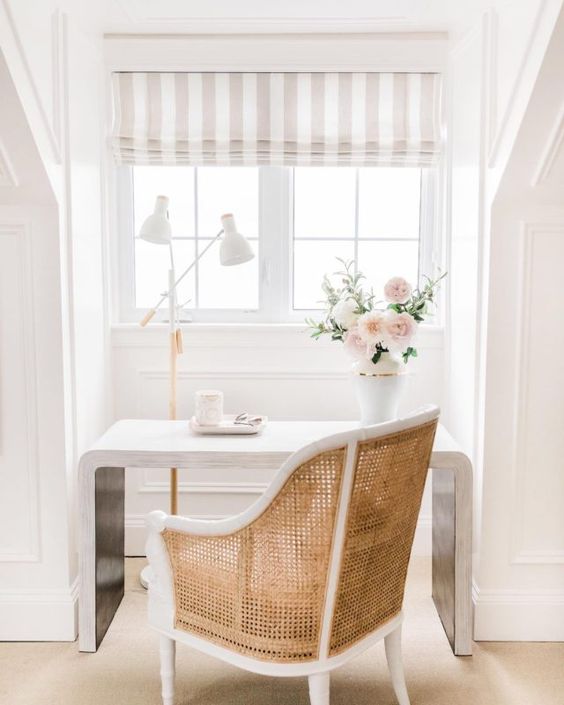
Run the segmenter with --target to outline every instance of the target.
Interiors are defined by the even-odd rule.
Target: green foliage
[[[355,304],[354,313],[358,316],[377,308],[382,302],[376,300],[372,289],[367,289],[364,275],[356,270],[354,261],[349,261],[337,258],[342,265],[341,269],[333,273],[333,277],[338,278],[338,284],[333,283],[332,279],[326,274],[323,278],[321,287],[324,294],[325,317],[320,322],[310,318],[306,318],[305,322],[311,330],[311,338],[318,339],[323,335],[330,335],[332,340],[343,341],[348,330],[338,323],[332,315],[334,307],[340,302],[353,300]],[[440,283],[446,276],[446,272],[434,279],[424,276],[425,283],[423,287],[414,289],[410,298],[404,303],[389,303],[386,308],[399,314],[406,313],[413,317],[418,323],[423,321],[428,313],[428,307],[434,305],[436,296]],[[375,364],[379,361],[383,352],[389,351],[378,344],[375,348],[371,360]],[[411,357],[417,357],[417,350],[410,346],[401,355],[406,364]]]
[[[380,360],[381,356],[384,351],[381,347],[378,346],[376,350],[376,351],[371,359],[372,363],[375,364]]]
[[[403,360],[406,365],[410,357],[415,357],[419,356],[416,349],[410,346],[406,350],[402,355]]]
[[[329,334],[332,340],[343,340],[346,330],[340,326],[330,315],[335,305],[341,301],[352,299],[356,303],[355,314],[360,315],[373,309],[374,295],[372,291],[367,291],[363,286],[364,274],[354,271],[354,261],[349,261],[337,258],[343,268],[333,273],[333,277],[338,277],[342,286],[335,286],[328,274],[324,275],[321,286],[325,298],[322,302],[326,310],[325,318],[321,321],[316,321],[310,318],[306,318],[305,322],[312,330],[311,337],[318,339],[321,335]]]

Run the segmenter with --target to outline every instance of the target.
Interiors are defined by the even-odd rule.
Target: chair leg
[[[396,695],[399,705],[410,705],[410,703],[405,681],[401,650],[401,625],[385,637],[385,651],[394,691]]]
[[[174,640],[165,636],[160,636],[160,671],[162,687],[162,695],[163,705],[173,705],[174,697],[175,661],[176,644]]]
[[[324,673],[313,674],[308,677],[310,704],[313,705],[329,705],[330,675],[328,672]]]

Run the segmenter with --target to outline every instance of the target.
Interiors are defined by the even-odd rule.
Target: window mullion
[[[122,321],[127,312],[136,310],[135,234],[134,206],[133,168],[124,166],[116,169],[117,199],[117,211],[118,225],[120,232],[117,241],[119,273],[119,304],[118,308]]]
[[[355,273],[358,273],[358,256],[359,234],[359,184],[360,172],[359,168],[356,168],[355,173],[355,203],[354,226],[354,269]]]
[[[259,171],[259,217],[260,221],[259,272],[259,305],[261,317],[265,320],[279,321],[284,319],[284,307],[285,303],[283,299],[287,274],[285,255],[287,248],[288,217],[287,216],[288,190],[287,186],[288,170],[282,167],[261,167]]]
[[[435,259],[435,245],[434,216],[435,205],[434,201],[435,195],[434,173],[430,170],[422,169],[421,174],[420,228],[419,265],[419,279],[424,274],[431,277],[435,272],[437,267]]]
[[[281,264],[280,269],[279,296],[280,303],[279,320],[287,321],[292,310],[293,284],[293,188],[294,170],[290,168],[280,169],[281,183],[280,195],[282,214],[280,221],[279,256]]]
[[[194,174],[193,184],[194,192],[194,257],[196,258],[196,262],[194,268],[194,304],[193,309],[199,309],[199,301],[200,297],[199,286],[199,263],[197,259],[199,253],[199,215],[198,192],[198,168],[194,167]]]

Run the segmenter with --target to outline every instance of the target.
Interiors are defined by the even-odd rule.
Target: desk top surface
[[[90,452],[129,452],[153,454],[186,452],[191,453],[272,453],[290,454],[307,444],[333,434],[353,429],[358,427],[358,421],[269,421],[262,433],[254,435],[198,435],[191,430],[186,420],[173,421],[167,420],[122,420],[113,424],[103,436],[90,448]],[[463,452],[443,426],[439,425],[433,452]]]

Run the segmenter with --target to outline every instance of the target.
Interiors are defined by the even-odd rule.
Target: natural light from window
[[[393,275],[400,274],[412,282],[417,281],[418,272],[420,207],[420,169],[394,168],[299,168],[295,170],[294,180],[293,309],[319,308],[320,284],[324,273],[334,271],[336,267],[335,258],[354,260],[375,290],[382,290],[384,283]]]
[[[417,168],[279,167],[232,167],[138,166],[129,170],[129,194],[124,195],[132,204],[130,251],[121,254],[133,259],[131,282],[123,282],[122,295],[130,302],[124,309],[137,312],[152,306],[166,286],[170,262],[168,249],[133,238],[152,208],[156,194],[169,195],[175,265],[177,274],[185,269],[219,231],[221,213],[234,212],[239,230],[251,241],[256,257],[251,262],[235,267],[220,267],[217,251],[210,250],[179,287],[179,301],[196,320],[206,320],[206,315],[224,311],[225,320],[234,320],[238,316],[259,315],[258,320],[296,320],[303,317],[303,312],[320,308],[322,276],[339,268],[336,257],[355,261],[377,292],[391,276],[400,275],[415,283],[418,279],[420,262],[422,195],[422,170]]]

